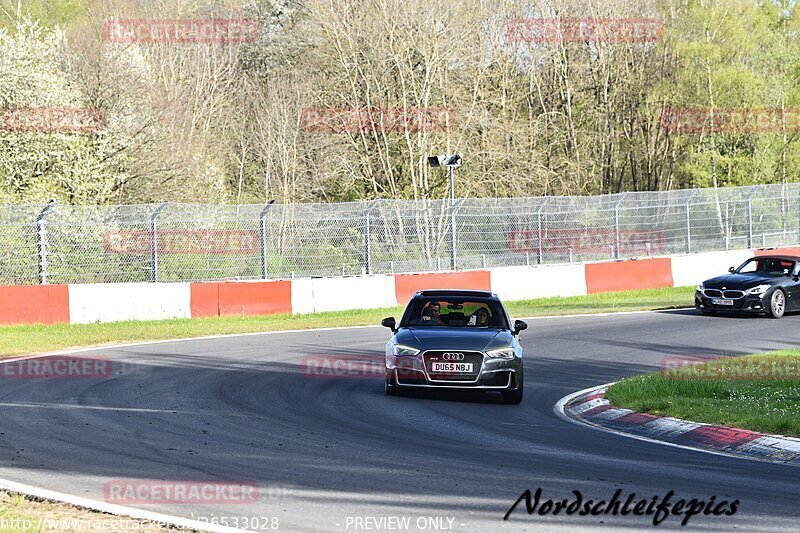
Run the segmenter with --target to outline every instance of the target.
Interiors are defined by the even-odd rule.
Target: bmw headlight
[[[746,291],[747,294],[752,295],[760,295],[767,291],[771,286],[768,284],[763,284],[751,288]]]
[[[394,346],[393,351],[393,356],[416,356],[420,351],[420,350],[410,347],[398,344]]]
[[[704,288],[704,283],[701,283],[697,285],[696,290],[701,292],[704,291],[705,287]]]
[[[513,359],[515,355],[514,348],[503,348],[499,349],[491,350],[487,352],[487,356],[490,358]]]

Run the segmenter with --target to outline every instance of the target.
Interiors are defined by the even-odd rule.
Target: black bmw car
[[[519,332],[527,328],[527,324],[517,319],[512,326],[506,310],[496,295],[488,291],[468,290],[425,290],[415,294],[407,306],[398,326],[394,317],[383,319],[382,325],[391,329],[394,334],[386,346],[386,393],[390,395],[401,389],[427,388],[432,389],[454,389],[462,391],[499,391],[506,403],[519,404],[523,396],[523,374],[522,349],[518,340]]]
[[[707,280],[697,286],[695,296],[695,306],[705,314],[714,314],[719,311],[727,311],[740,313],[767,314],[775,318],[781,318],[785,312],[800,310],[800,258],[790,256],[776,255],[750,258],[737,268],[731,267],[728,274]]]

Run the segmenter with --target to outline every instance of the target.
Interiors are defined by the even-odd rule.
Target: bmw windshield
[[[769,276],[787,276],[794,271],[795,262],[789,260],[767,257],[769,258],[753,258],[748,260],[734,271],[738,274],[755,274]]]
[[[438,326],[480,328],[509,329],[507,318],[500,302],[494,299],[447,297],[421,297],[412,299],[403,316],[400,327],[431,327]]]

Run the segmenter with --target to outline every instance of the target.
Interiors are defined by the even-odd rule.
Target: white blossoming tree
[[[57,109],[79,110],[90,108],[69,73],[69,65],[66,60],[64,35],[59,29],[46,29],[29,19],[24,19],[18,25],[14,33],[0,29],[0,108],[5,118],[0,124],[0,203],[11,202],[37,203],[53,199],[70,203],[104,203],[112,197],[115,182],[120,179],[119,170],[110,168],[110,156],[115,150],[112,130],[107,125],[109,117],[104,115],[98,130],[90,131],[61,131],[49,124],[58,115],[48,110]],[[37,117],[39,128],[26,128],[6,118],[16,110],[17,114],[24,112],[28,118]]]

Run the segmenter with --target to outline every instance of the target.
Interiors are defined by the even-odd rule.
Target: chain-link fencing
[[[530,265],[800,244],[800,183],[744,187],[631,193],[597,196],[502,198],[416,201],[384,200],[329,204],[204,205],[171,203],[109,206],[73,206],[54,203],[28,206],[0,205],[0,284],[135,282],[270,279],[299,277],[411,272]]]

